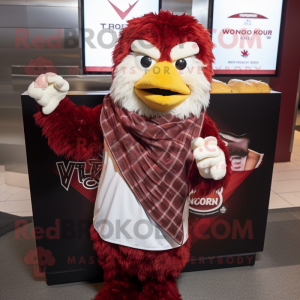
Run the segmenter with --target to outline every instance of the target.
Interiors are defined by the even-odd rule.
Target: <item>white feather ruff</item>
[[[150,118],[153,117],[159,117],[170,113],[181,119],[187,118],[191,114],[199,117],[201,110],[207,108],[209,104],[211,86],[209,81],[205,77],[201,70],[205,67],[202,62],[194,57],[192,57],[192,66],[182,74],[179,73],[183,80],[190,89],[191,92],[185,101],[170,111],[163,112],[154,110],[148,107],[137,95],[134,90],[134,84],[146,74],[135,66],[135,55],[131,53],[119,64],[114,73],[114,79],[111,88],[111,93],[112,99],[122,107],[128,110]]]

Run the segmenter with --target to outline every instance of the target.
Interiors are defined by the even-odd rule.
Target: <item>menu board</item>
[[[213,0],[212,33],[212,39],[215,45],[213,52],[215,56],[214,70],[215,74],[255,74],[259,75],[264,74],[269,75],[276,74],[276,71],[280,33],[282,10],[283,0],[225,0]]]
[[[158,14],[159,8],[159,0],[126,0],[84,0],[83,3],[83,44],[84,48],[83,57],[84,70],[88,72],[110,72],[112,69],[112,53],[119,36],[121,30],[127,26],[127,21],[133,18],[142,16],[147,13],[153,12]]]

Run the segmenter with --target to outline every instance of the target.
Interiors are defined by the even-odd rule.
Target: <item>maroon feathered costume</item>
[[[106,242],[102,240],[92,225],[91,230],[91,236],[99,263],[104,271],[105,285],[95,299],[120,299],[124,300],[141,299],[155,299],[176,300],[181,299],[176,284],[176,279],[189,260],[190,244],[189,240],[182,246],[174,249],[161,251],[146,251]],[[202,61],[206,66],[203,70],[205,76],[211,83],[213,73],[212,64],[214,57],[212,53],[213,44],[206,29],[192,17],[186,15],[176,16],[162,10],[159,14],[150,14],[131,20],[123,31],[113,53],[114,70],[129,53],[132,42],[139,39],[143,39],[148,41],[159,49],[161,53],[160,61],[171,61],[170,50],[178,44],[190,41],[196,42],[200,49],[196,57]],[[102,129],[100,123],[101,104],[93,108],[81,106],[76,107],[66,96],[61,102],[54,112],[49,115],[45,115],[40,111],[35,116],[36,123],[42,128],[43,133],[48,139],[49,145],[57,155],[62,155],[69,159],[81,161],[86,161],[92,157],[97,158],[102,155],[104,142]],[[194,162],[190,171],[188,181],[189,189],[194,191],[194,197],[203,197],[216,190],[227,185],[231,173],[230,160],[227,149],[220,137],[213,121],[205,114],[201,135],[202,138],[213,136],[217,138],[218,146],[225,154],[227,169],[226,177],[218,181],[211,179],[203,179],[200,175],[195,162]],[[77,146],[80,140],[80,147]]]

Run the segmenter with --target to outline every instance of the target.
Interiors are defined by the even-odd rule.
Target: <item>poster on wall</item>
[[[144,0],[82,0],[84,32],[83,30],[84,47],[84,66],[86,72],[111,72],[112,68],[112,53],[119,36],[121,30],[127,25],[127,21],[151,12],[158,13],[160,0],[154,0],[150,1]]]
[[[250,1],[242,0],[237,1],[235,0],[214,0],[213,5],[212,30],[212,39],[215,46],[213,51],[215,58],[214,70],[215,74],[243,74],[266,75],[275,75],[276,71],[280,33],[282,10],[283,0],[254,0]]]

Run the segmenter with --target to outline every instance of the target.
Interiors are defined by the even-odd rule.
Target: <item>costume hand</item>
[[[58,105],[61,100],[65,98],[69,89],[69,83],[60,76],[53,73],[47,73],[39,76],[35,81],[31,83],[28,89],[28,95],[36,100],[38,104],[42,106],[43,113],[47,115],[54,111]]]
[[[217,145],[217,139],[211,136],[204,139],[199,137],[193,140],[192,143],[193,154],[196,161],[199,172],[202,177],[208,179],[221,180],[226,174],[226,162],[224,153]]]

